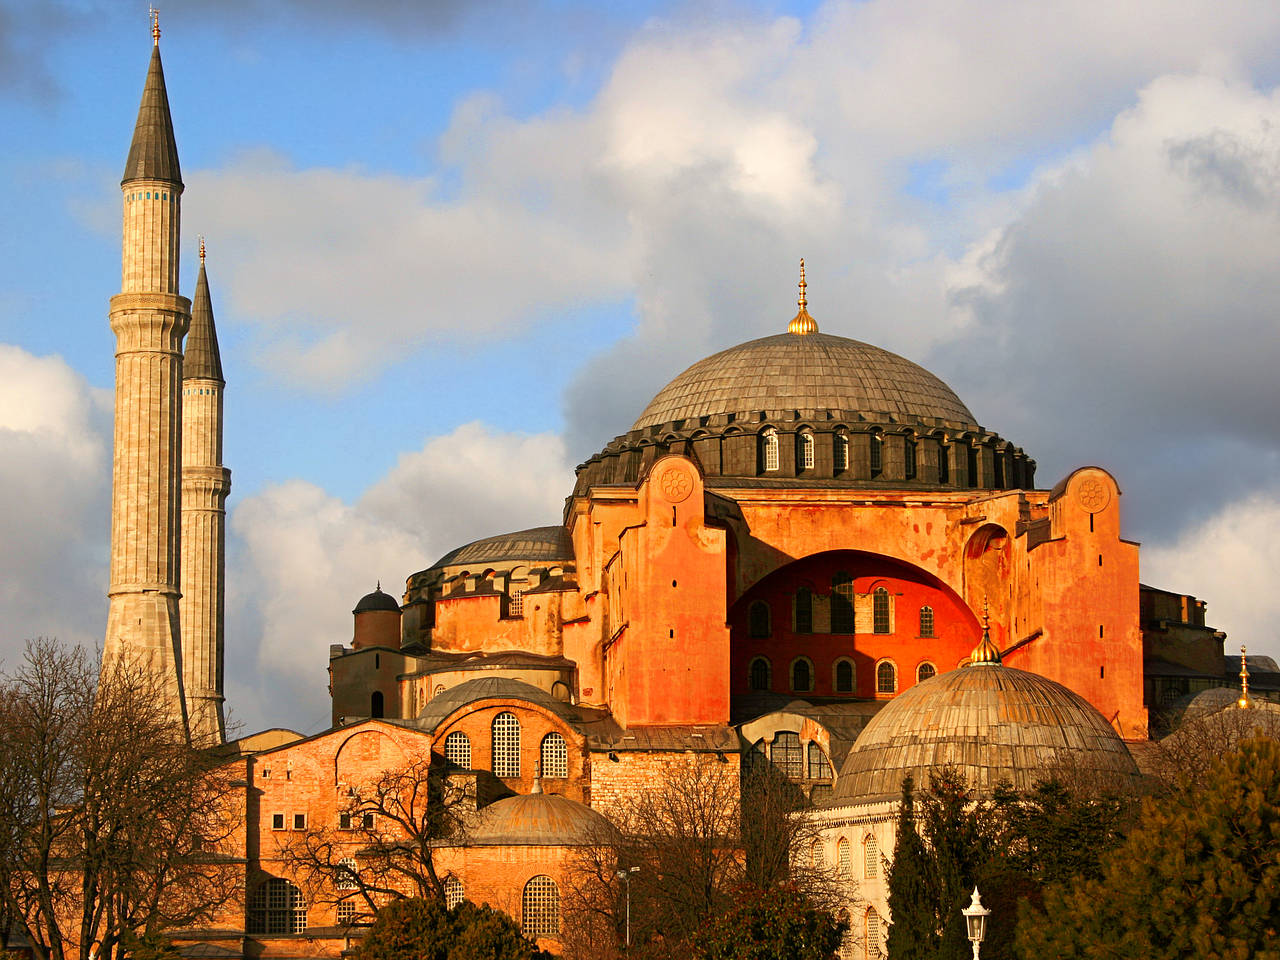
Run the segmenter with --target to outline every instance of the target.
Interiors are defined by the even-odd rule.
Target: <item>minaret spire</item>
[[[804,261],[802,257],[800,264],[799,296],[797,302],[799,308],[797,314],[790,322],[788,328],[789,333],[799,335],[806,335],[819,332],[816,321],[807,312],[807,285]]]
[[[131,145],[121,183],[142,179],[160,180],[181,185],[180,169],[159,48],[158,12],[152,9],[152,33],[154,45]]]

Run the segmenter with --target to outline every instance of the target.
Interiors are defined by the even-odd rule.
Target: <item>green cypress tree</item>
[[[888,901],[891,923],[886,944],[889,955],[899,960],[933,960],[938,948],[936,905],[930,891],[927,854],[918,830],[916,820],[913,777],[907,775],[902,784],[902,794],[892,863],[887,873]]]

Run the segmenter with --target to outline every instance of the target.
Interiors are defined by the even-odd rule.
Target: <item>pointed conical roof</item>
[[[191,321],[184,354],[183,379],[209,379],[224,382],[217,338],[205,267],[202,259],[192,304]]]
[[[137,179],[149,179],[167,181],[181,185],[179,162],[158,44],[153,47],[152,55],[122,183]]]

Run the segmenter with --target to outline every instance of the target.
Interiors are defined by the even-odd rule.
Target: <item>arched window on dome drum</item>
[[[817,742],[810,742],[807,747],[808,771],[808,780],[826,780],[832,778],[832,769],[828,758],[825,752]]]
[[[799,634],[811,634],[813,627],[813,602],[812,593],[808,588],[800,587],[795,596],[795,632]]]
[[[917,682],[921,682],[930,679],[936,675],[936,667],[931,663],[926,661],[919,665],[917,671]]]
[[[492,725],[492,736],[493,774],[498,777],[520,777],[520,725],[516,715],[504,711],[496,716]]]
[[[384,717],[384,697],[382,692],[378,691],[374,691],[371,695],[370,710],[370,718],[380,718]]]
[[[797,438],[797,466],[804,470],[812,470],[815,465],[815,437],[810,431],[801,431]]]
[[[448,876],[444,882],[444,892],[446,908],[451,909],[461,903],[465,897],[465,891],[464,886],[461,880],[454,876]]]
[[[979,485],[978,468],[978,453],[976,445],[971,442],[966,447],[967,469],[967,486],[971,488],[977,488]]]
[[[866,878],[871,879],[878,877],[879,861],[878,845],[874,835],[868,834],[864,839],[864,874]]]
[[[766,691],[770,690],[771,670],[769,659],[763,657],[756,657],[751,662],[749,669],[749,688],[753,691]]]
[[[855,670],[853,662],[847,659],[841,659],[835,664],[834,687],[836,693],[853,693],[855,689]]]
[[[779,731],[770,746],[770,759],[782,774],[792,779],[802,779],[804,775],[804,756],[802,744],[798,733],[790,731]]]
[[[761,468],[763,472],[777,471],[780,465],[779,446],[779,438],[776,428],[769,427],[761,434]]]
[[[769,604],[762,600],[757,600],[750,605],[748,614],[749,624],[749,636],[754,639],[761,639],[768,638],[771,634],[771,618]]]
[[[544,737],[541,743],[540,757],[541,761],[541,776],[548,778],[568,778],[568,766],[567,745],[564,739],[559,733],[551,732]]]
[[[1004,452],[993,447],[994,486],[999,489],[1003,489],[1007,486],[1006,481],[1005,459]]]
[[[307,921],[306,902],[299,888],[288,880],[272,877],[260,884],[254,891],[249,900],[247,922],[248,932],[255,934],[276,934],[301,933],[306,929]]]
[[[878,694],[892,694],[896,692],[897,682],[896,667],[892,661],[885,660],[876,666],[876,689]]]
[[[919,615],[919,636],[930,638],[935,637],[934,628],[935,630],[934,613],[933,609],[930,605],[925,605],[920,608]]]
[[[846,433],[837,433],[833,435],[833,462],[835,471],[843,471],[848,469],[849,465],[849,439]]]
[[[945,437],[939,437],[938,456],[938,479],[940,484],[945,485],[950,483],[950,444],[946,442]]]
[[[904,468],[905,478],[909,480],[916,478],[918,469],[917,442],[913,436],[905,437]]]
[[[558,936],[560,931],[560,907],[558,887],[553,879],[543,874],[532,878],[525,884],[522,900],[522,914],[521,931],[527,937],[549,936]]]
[[[460,731],[455,731],[446,735],[444,743],[444,751],[446,760],[462,769],[471,769],[472,755],[471,743],[467,734]]]
[[[838,870],[841,875],[848,876],[852,876],[852,850],[850,841],[846,837],[841,837],[837,843],[837,860]]]
[[[879,476],[883,469],[883,436],[878,432],[873,432],[870,436],[870,473],[873,478]]]
[[[854,605],[854,591],[853,578],[847,572],[841,571],[832,578],[831,607],[831,632],[839,634],[853,634],[855,630]]]
[[[792,690],[796,692],[808,692],[812,690],[813,682],[811,665],[807,659],[799,658],[792,665]]]
[[[887,634],[891,633],[890,598],[888,590],[884,587],[877,587],[873,594],[873,633],[878,634]]]

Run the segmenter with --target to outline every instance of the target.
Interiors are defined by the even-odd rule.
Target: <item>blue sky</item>
[[[1280,430],[1275,426],[1277,353],[1280,12],[1271,3],[955,3],[933,0],[803,3],[571,3],[248,0],[174,2],[161,7],[163,59],[184,174],[184,283],[194,281],[196,234],[208,235],[209,270],[228,386],[225,460],[231,468],[230,690],[248,727],[324,713],[324,650],[349,635],[349,608],[377,577],[392,584],[469,538],[556,520],[576,462],[624,430],[663,383],[701,355],[783,328],[793,309],[796,261],[808,258],[811,308],[822,329],[892,348],[940,374],[986,424],[1036,456],[1045,487],[1084,462],[1109,467],[1124,489],[1125,533],[1144,542],[1143,578],[1207,598],[1212,621],[1259,651],[1280,654],[1267,572],[1280,562]],[[103,623],[113,342],[105,310],[119,283],[118,184],[151,47],[145,5],[63,0],[34,5],[0,0],[0,171],[6,181],[0,249],[0,606],[0,660],[36,633],[96,643]]]

